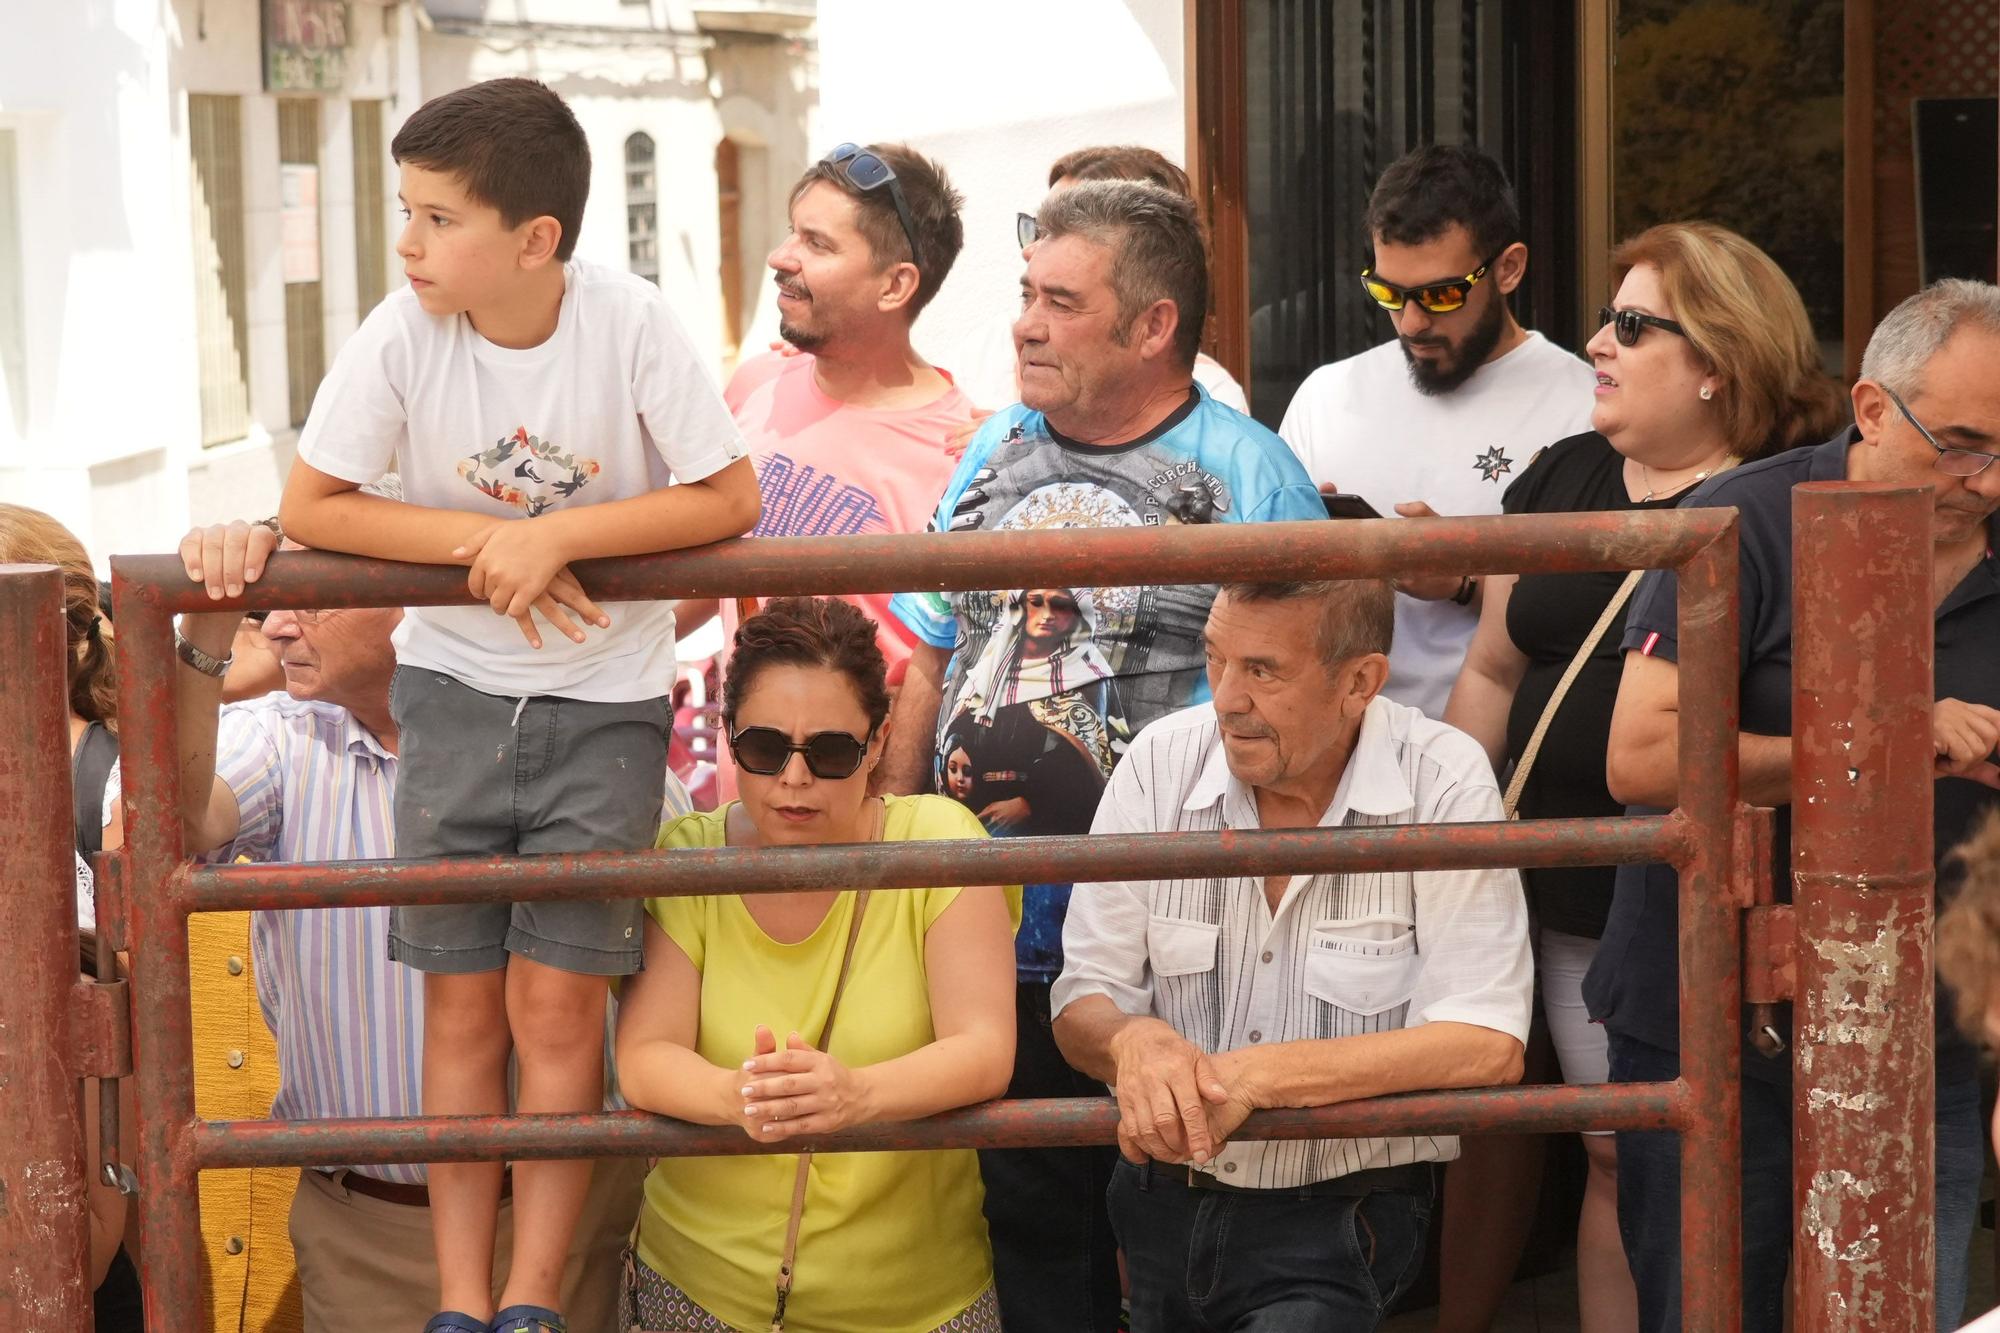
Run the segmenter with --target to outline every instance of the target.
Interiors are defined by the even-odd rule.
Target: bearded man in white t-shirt
[[[1498,162],[1476,147],[1439,145],[1416,149],[1385,170],[1370,199],[1365,219],[1375,258],[1361,278],[1370,295],[1388,312],[1396,338],[1365,352],[1319,368],[1300,385],[1279,430],[1321,489],[1361,496],[1379,512],[1410,516],[1498,514],[1505,489],[1540,448],[1589,428],[1594,376],[1588,364],[1517,323],[1506,300],[1525,278],[1528,256],[1513,190]],[[1400,580],[1388,696],[1440,719],[1479,615],[1478,579],[1446,576]]]

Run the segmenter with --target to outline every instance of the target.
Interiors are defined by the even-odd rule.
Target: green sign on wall
[[[271,92],[337,91],[342,85],[349,29],[348,4],[343,0],[263,0],[264,88]]]

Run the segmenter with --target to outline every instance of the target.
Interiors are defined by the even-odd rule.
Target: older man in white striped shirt
[[[1234,1144],[1228,1138],[1253,1108],[1316,1106],[1400,1091],[1492,1085],[1519,1079],[1533,988],[1525,903],[1515,871],[1436,871],[1198,879],[1077,885],[1064,931],[1065,968],[1053,991],[1056,1039],[1072,1065],[1115,1086],[1123,1161],[1109,1189],[1110,1214],[1130,1270],[1133,1327],[1344,1333],[1373,1328],[1420,1267],[1432,1200],[1432,1165],[1458,1153],[1448,1135]],[[1500,820],[1502,804],[1487,760],[1471,738],[1380,696],[1393,627],[1393,593],[1384,582],[1225,586],[1204,631],[1212,702],[1164,718],[1143,730],[1103,796],[1092,832],[1334,827]]]
[[[189,850],[212,859],[299,862],[392,857],[398,734],[388,706],[395,659],[389,636],[403,614],[394,608],[271,612],[263,628],[283,666],[286,691],[219,708],[227,656],[239,618],[237,612],[183,616],[177,639],[185,825]],[[402,1117],[421,1113],[423,975],[388,960],[388,907],[257,912],[252,923],[252,961],[260,1007],[276,1039],[281,1074],[271,1118]],[[436,1307],[438,1282],[423,1166],[370,1165],[332,1171],[302,1170],[290,1218],[307,1333],[419,1328]],[[621,1249],[637,1216],[645,1164],[638,1158],[599,1160],[564,1275],[564,1303],[573,1333],[618,1333]],[[189,532],[179,549],[190,578],[231,594],[260,577],[277,537],[266,527],[239,523]],[[510,1231],[503,1211],[497,1233],[496,1284],[508,1273]],[[686,791],[668,774],[667,814],[688,810]]]

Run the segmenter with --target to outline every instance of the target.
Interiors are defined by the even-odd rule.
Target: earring
[[[1699,397],[1704,401],[1708,401],[1712,399],[1714,395],[1710,386],[1703,384],[1699,390]]]

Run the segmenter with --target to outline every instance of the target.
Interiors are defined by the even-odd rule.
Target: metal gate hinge
[[[75,1076],[105,1079],[129,1077],[133,1072],[132,1050],[128,1001],[128,983],[123,979],[107,982],[79,979],[71,993],[71,1043],[76,1059]]]
[[[1793,907],[1789,904],[1761,904],[1749,907],[1744,914],[1743,965],[1744,1001],[1749,1004],[1774,1004],[1792,1001],[1796,983],[1795,934]]]

